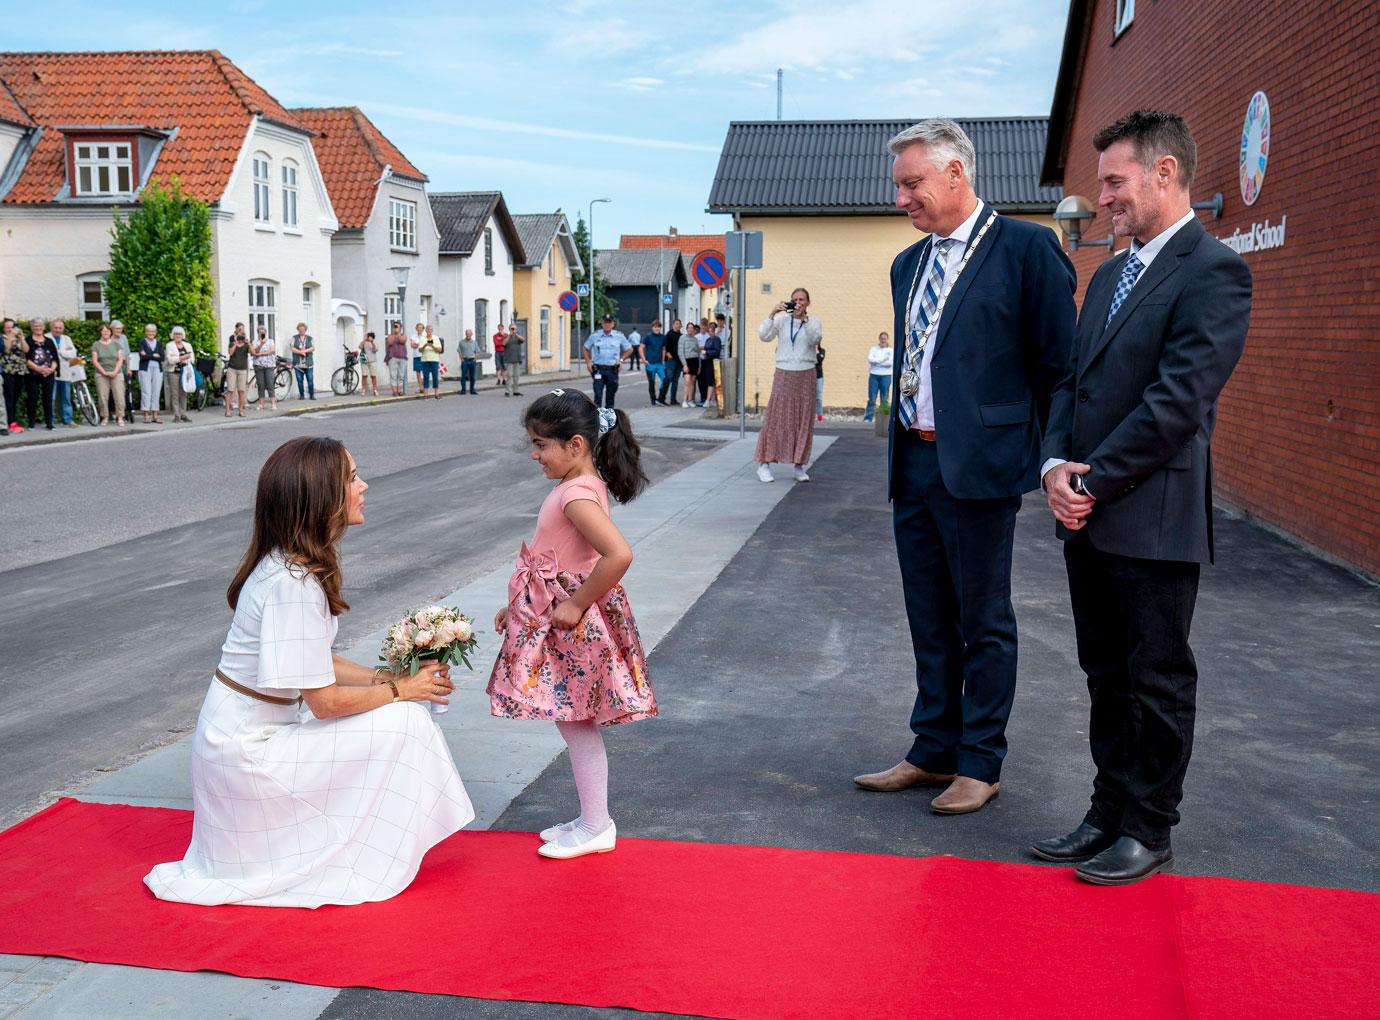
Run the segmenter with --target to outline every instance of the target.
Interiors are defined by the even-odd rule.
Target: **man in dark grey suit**
[[[1115,236],[1132,238],[1130,248],[1102,264],[1088,285],[1068,372],[1054,394],[1043,449],[1042,483],[1064,547],[1080,664],[1087,675],[1091,701],[1089,740],[1096,771],[1090,810],[1073,833],[1034,844],[1037,857],[1079,865],[1077,876],[1096,884],[1119,885],[1138,881],[1171,864],[1170,828],[1175,824],[1192,743],[1197,672],[1188,641],[1201,564],[1212,561],[1211,443],[1217,400],[1244,349],[1250,310],[1252,275],[1241,257],[1207,234],[1191,210],[1189,193],[1197,149],[1185,122],[1175,114],[1141,111],[1098,132],[1100,205],[1109,211]]]

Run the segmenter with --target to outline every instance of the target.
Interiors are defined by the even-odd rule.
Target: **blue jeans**
[[[71,399],[71,393],[72,383],[59,380],[55,380],[52,400],[53,404],[53,418],[58,417],[60,407],[61,421],[65,424],[73,424],[73,409]]]
[[[439,362],[427,361],[421,361],[422,385],[424,389],[430,389],[434,390],[439,388]]]
[[[891,378],[887,376],[870,374],[868,378],[868,398],[865,413],[865,421],[873,421],[874,413],[874,407],[881,402],[889,400],[889,393]]]
[[[477,380],[477,359],[462,359],[460,369],[460,393],[475,393]]]
[[[315,395],[314,382],[314,367],[295,366],[294,370],[300,399],[308,395],[314,400]]]

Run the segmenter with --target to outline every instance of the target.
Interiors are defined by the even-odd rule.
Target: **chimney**
[[[674,238],[678,236],[678,229],[674,226],[668,227],[668,233],[670,237]]]

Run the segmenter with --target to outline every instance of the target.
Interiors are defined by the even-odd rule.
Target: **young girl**
[[[568,747],[580,803],[580,817],[542,831],[540,855],[562,859],[614,850],[617,830],[607,810],[607,761],[600,727],[655,716],[657,710],[638,631],[620,580],[634,559],[629,546],[609,517],[609,495],[626,504],[648,484],[640,464],[640,450],[625,412],[598,408],[583,392],[557,389],[531,403],[522,419],[531,441],[531,456],[557,484],[542,504],[533,541],[523,545],[509,586],[508,605],[495,616],[495,627],[505,638],[488,685],[492,714],[499,717],[554,720]]]

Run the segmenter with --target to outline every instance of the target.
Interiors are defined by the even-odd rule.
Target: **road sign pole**
[[[737,272],[736,316],[737,324],[735,332],[738,366],[738,395],[740,423],[740,439],[745,438],[746,430],[745,369],[747,344],[745,330],[745,280],[746,268],[740,265]]]

